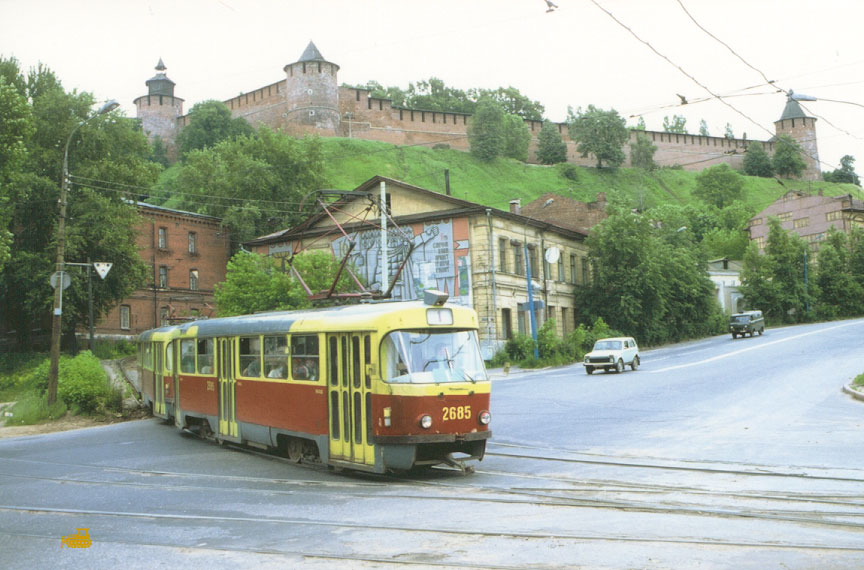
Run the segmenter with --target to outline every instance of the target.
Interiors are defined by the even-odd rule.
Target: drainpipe
[[[379,206],[380,210],[381,236],[381,263],[382,267],[381,288],[382,293],[388,291],[388,262],[387,239],[387,223],[386,200],[386,192],[385,183],[382,179],[380,183],[380,201]]]
[[[496,287],[495,250],[495,244],[492,225],[491,209],[487,207],[486,212],[490,257],[492,303],[491,330],[491,334],[489,339],[490,347],[497,344],[498,337],[497,332],[497,291]]]

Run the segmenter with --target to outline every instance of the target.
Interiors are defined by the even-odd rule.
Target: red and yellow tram
[[[482,459],[490,432],[490,385],[479,349],[476,313],[470,308],[446,304],[446,295],[428,291],[423,302],[381,302],[307,310],[278,312],[204,320],[146,331],[138,339],[143,396],[157,417],[173,418],[177,426],[219,440],[281,450],[294,461],[312,460],[333,466],[380,473],[442,463],[464,466],[464,460]]]

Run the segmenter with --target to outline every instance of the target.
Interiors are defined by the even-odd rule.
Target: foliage
[[[506,114],[504,120],[504,146],[502,154],[504,157],[522,161],[527,161],[528,157],[528,151],[531,140],[531,133],[529,128],[521,117],[513,114]]]
[[[860,230],[854,234],[851,242],[845,233],[831,227],[825,241],[821,243],[818,253],[817,273],[815,281],[818,287],[817,314],[823,318],[835,318],[861,315],[864,311],[864,286],[855,279],[852,263],[852,242],[861,238]]]
[[[810,261],[807,257],[807,244],[795,233],[784,230],[777,218],[769,218],[768,222],[770,226],[764,254],[760,253],[757,243],[753,242],[749,245],[744,257],[741,275],[741,289],[748,307],[762,310],[766,316],[784,322],[801,322],[808,319],[807,308],[812,300],[812,291],[808,291],[804,279],[806,262],[810,274]]]
[[[49,406],[46,396],[35,392],[30,392],[25,394],[21,395],[9,412],[11,416],[6,418],[5,425],[32,425],[47,420],[59,419],[65,415],[67,411],[67,404],[61,399],[59,399]]]
[[[699,131],[699,135],[702,136],[710,136],[708,126],[705,120],[704,119],[700,121]]]
[[[692,194],[705,202],[720,208],[730,204],[739,199],[742,193],[744,183],[740,174],[731,169],[729,165],[724,163],[704,170],[696,178],[697,186]]]
[[[92,115],[93,96],[88,93],[66,92],[53,72],[41,65],[24,76],[15,60],[0,60],[0,70],[5,82],[14,86],[27,104],[31,127],[21,131],[26,153],[5,181],[0,181],[0,200],[8,200],[9,207],[1,207],[0,239],[3,243],[3,222],[16,229],[8,262],[0,275],[0,318],[7,330],[15,330],[19,348],[29,349],[33,324],[43,322],[52,309],[53,292],[47,280],[56,267],[56,206],[58,202],[64,153],[67,143],[71,181],[67,196],[66,261],[85,263],[88,259],[113,262],[113,270],[104,281],[94,280],[94,308],[100,316],[144,282],[145,266],[138,253],[135,229],[136,209],[118,189],[150,186],[156,180],[160,167],[151,161],[149,144],[135,121],[125,119],[116,112],[100,116]],[[68,334],[81,322],[87,310],[86,272],[72,269],[72,286],[64,292],[63,333]]]
[[[580,106],[574,114],[572,107],[568,108],[568,127],[571,138],[578,143],[577,148],[583,158],[591,154],[596,158],[598,168],[602,168],[604,160],[610,166],[614,167],[622,165],[626,157],[622,149],[629,137],[629,132],[625,125],[625,121],[614,109],[606,111],[590,105],[584,112]]]
[[[490,100],[484,100],[479,103],[467,130],[468,139],[470,144],[471,154],[480,160],[488,162],[502,155],[505,147],[505,114],[503,108],[495,102]]]
[[[277,266],[272,258],[253,253],[242,251],[233,256],[227,267],[226,281],[215,285],[215,300],[219,314],[223,316],[239,315],[272,310],[284,310],[310,307],[311,303],[305,291],[298,280],[290,274],[287,265]],[[327,252],[305,252],[294,257],[293,262],[294,267],[313,292],[329,289],[338,270],[339,261]],[[343,274],[336,290],[341,293],[350,290],[350,277]]]
[[[83,351],[74,358],[65,361],[60,373],[58,385],[58,397],[73,409],[77,409],[86,414],[90,414],[104,407],[110,394],[107,376],[98,359],[89,351]]]
[[[3,119],[0,123],[0,273],[11,254],[12,234],[9,228],[12,220],[10,203],[14,196],[5,189],[11,178],[25,162],[27,157],[26,141],[33,135],[35,129],[30,108],[27,104],[25,93],[19,91],[13,83],[0,74],[0,115]]]
[[[567,145],[562,139],[560,132],[557,126],[550,121],[545,120],[538,135],[537,146],[537,158],[543,164],[554,164],[567,162]]]
[[[663,130],[668,133],[687,134],[688,132],[686,126],[686,118],[680,115],[674,115],[671,119],[668,116],[664,116],[663,123]]]
[[[855,158],[850,155],[844,155],[841,159],[841,168],[833,171],[824,173],[823,176],[824,180],[831,182],[842,183],[849,183],[861,186],[860,185],[860,180],[854,169]]]
[[[504,350],[511,362],[520,362],[532,357],[535,345],[533,338],[529,335],[525,334],[515,334],[512,338],[507,341],[505,345]]]
[[[323,187],[322,171],[324,163],[319,138],[299,139],[261,127],[255,134],[217,143],[213,147],[189,152],[176,177],[167,183],[167,191],[181,198],[174,207],[222,218],[223,224],[230,229],[232,245],[236,252],[242,242],[295,225],[307,217],[312,207],[302,210],[298,206],[309,192]]]
[[[732,127],[730,123],[727,123],[725,127],[724,133],[724,137],[727,139],[734,139],[735,137]]]
[[[516,115],[524,119],[538,121],[542,120],[544,107],[540,102],[531,100],[512,87],[492,89],[476,89],[462,90],[446,86],[442,79],[432,78],[409,83],[408,88],[404,90],[398,87],[385,87],[376,81],[370,81],[358,87],[371,90],[370,96],[390,99],[395,107],[403,107],[420,110],[474,114],[479,100],[490,99],[500,104],[506,113]]]
[[[774,173],[770,155],[766,152],[763,145],[757,142],[751,142],[747,147],[743,162],[743,169],[745,174],[750,176],[767,177],[772,177]]]
[[[213,100],[208,100],[195,104],[188,115],[190,122],[181,130],[176,139],[177,146],[182,157],[184,157],[194,150],[199,150],[211,147],[222,141],[233,140],[239,137],[251,135],[254,128],[242,117],[232,118],[230,109],[222,102]]]
[[[645,117],[639,116],[637,123],[634,127],[631,127],[632,130],[637,130],[646,131],[646,124],[644,118]]]
[[[151,145],[151,160],[159,164],[164,168],[170,167],[170,162],[167,156],[167,151],[160,135],[155,135],[152,140]]]
[[[855,377],[853,381],[853,385],[858,386],[864,386],[864,373],[862,373]]]
[[[803,150],[800,146],[793,138],[788,135],[781,135],[776,141],[774,154],[772,160],[773,169],[776,174],[786,177],[799,177],[804,170],[806,165],[802,157]]]
[[[650,172],[656,168],[654,157],[657,148],[645,134],[638,133],[635,141],[630,143],[630,164],[635,168],[641,168]]]
[[[595,227],[586,241],[593,270],[591,283],[577,287],[576,302],[582,311],[582,322],[588,322],[600,316],[614,328],[621,330],[643,343],[653,344],[703,336],[716,332],[719,325],[719,308],[714,297],[714,287],[705,271],[705,261],[686,233],[664,225],[660,227],[646,215],[638,215],[626,210],[619,210]]]
[[[112,360],[129,356],[136,354],[137,348],[134,342],[131,342],[125,339],[114,340],[110,339],[95,339],[94,344],[91,350],[95,356],[101,360]]]

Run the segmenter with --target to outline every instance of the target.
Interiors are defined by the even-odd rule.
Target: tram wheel
[[[301,439],[292,437],[288,441],[286,448],[288,459],[295,463],[300,463],[303,455],[303,440]]]

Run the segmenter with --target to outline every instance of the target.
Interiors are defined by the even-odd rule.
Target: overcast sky
[[[816,117],[822,171],[836,169],[843,154],[858,158],[857,171],[864,174],[864,59],[861,27],[864,23],[864,1],[847,0],[555,0],[559,9],[547,13],[546,0],[305,0],[0,0],[0,55],[16,57],[26,69],[41,62],[54,70],[66,88],[92,92],[99,100],[117,98],[128,116],[135,116],[133,99],[146,93],[145,83],[161,56],[187,111],[197,102],[208,99],[223,100],[285,78],[282,67],[297,60],[311,39],[326,59],[340,65],[339,83],[358,84],[371,80],[407,89],[409,82],[435,77],[456,88],[512,86],[545,106],[547,119],[565,121],[568,106],[614,108],[632,124],[641,113],[649,129],[661,130],[664,116],[683,115],[692,134],[704,118],[712,135],[722,136],[728,122],[736,135],[764,141],[774,134],[774,124],[784,109],[786,96],[766,83],[765,76],[783,89],[814,96],[819,100],[804,103],[807,113]],[[678,93],[690,102],[682,107]]]

